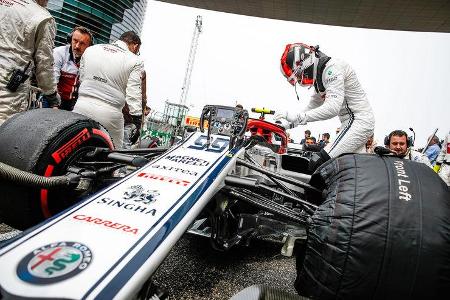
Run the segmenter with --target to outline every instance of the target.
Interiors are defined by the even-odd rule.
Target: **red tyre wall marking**
[[[51,156],[52,156],[56,164],[58,164],[73,151],[76,147],[80,145],[91,137],[91,135],[88,130],[89,129],[85,128],[81,131],[74,137],[61,147],[54,152]]]
[[[76,149],[80,145],[91,138],[92,136],[88,129],[84,127],[79,133],[58,149],[53,153],[51,155],[57,165]],[[41,209],[43,214],[47,219],[53,215],[50,212],[48,205],[48,189],[41,189],[40,193],[40,197]],[[101,137],[107,142],[110,149],[114,148],[113,144],[108,134],[98,129],[92,128],[92,135],[97,135]],[[48,165],[45,171],[44,176],[49,178],[52,174],[54,169],[54,165]]]
[[[108,143],[109,147],[111,150],[114,149],[113,143],[112,143],[111,139],[108,134],[107,135],[104,131],[97,129],[94,128],[92,131],[94,135],[98,135],[100,136]]]

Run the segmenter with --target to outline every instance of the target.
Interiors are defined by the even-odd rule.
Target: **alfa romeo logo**
[[[36,249],[21,260],[17,268],[17,274],[20,279],[26,282],[39,285],[59,282],[74,276],[86,269],[92,261],[92,255],[91,251],[86,245],[75,242],[56,242]]]

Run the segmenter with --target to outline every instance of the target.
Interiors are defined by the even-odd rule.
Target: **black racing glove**
[[[59,106],[61,101],[60,97],[57,92],[52,93],[54,94],[47,95],[43,95],[43,101],[45,101],[48,103],[49,107],[55,107]]]

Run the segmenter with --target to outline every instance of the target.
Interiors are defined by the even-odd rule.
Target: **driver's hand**
[[[274,116],[275,122],[282,125],[283,127],[288,128],[292,128],[299,125],[304,125],[307,123],[306,118],[306,113],[302,112],[298,113],[294,113],[289,111],[285,111],[285,112],[276,113]]]
[[[296,125],[294,126],[301,125],[305,125],[307,122],[306,117],[306,113],[303,112],[297,113],[288,112],[287,115],[286,119],[290,122],[294,124]]]
[[[287,120],[287,116],[288,112],[287,111],[283,111],[281,112],[277,112],[274,114],[274,118],[275,122],[277,121],[281,121],[282,119]]]
[[[283,118],[281,118],[274,122],[277,124],[281,126],[285,129],[287,130],[288,129],[293,128],[292,124],[285,119]]]

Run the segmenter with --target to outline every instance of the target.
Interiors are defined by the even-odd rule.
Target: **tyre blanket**
[[[306,250],[303,257],[299,257],[298,275],[295,285],[300,294],[316,299],[432,299],[445,294],[450,286],[450,196],[449,189],[431,169],[424,164],[392,157],[380,157],[376,155],[363,155],[353,154],[339,157],[325,164],[312,175],[311,184],[325,189],[323,202],[314,214],[309,230]]]

